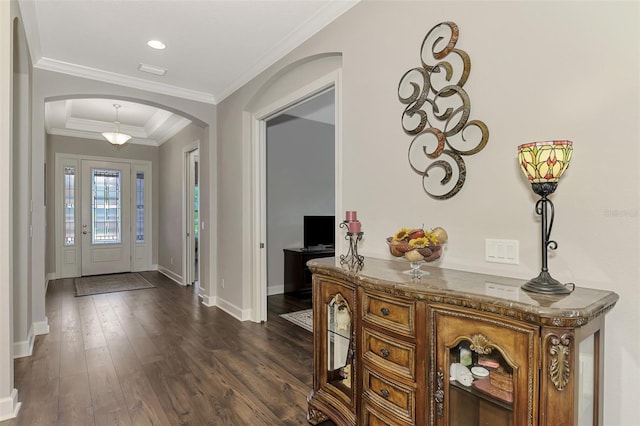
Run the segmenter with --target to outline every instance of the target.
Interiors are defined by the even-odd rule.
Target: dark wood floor
[[[312,386],[312,334],[280,318],[278,314],[311,307],[311,300],[281,295],[268,297],[268,323],[239,322],[221,310],[202,306],[193,287],[181,287],[157,272],[143,273],[157,288],[82,297],[76,297],[72,279],[50,281],[45,304],[51,333],[36,338],[33,356],[15,360],[15,386],[23,403],[17,419],[1,422],[0,426],[35,425],[301,425],[306,424],[306,397]]]

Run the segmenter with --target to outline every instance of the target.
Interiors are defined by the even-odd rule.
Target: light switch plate
[[[511,264],[519,264],[519,240],[485,239],[485,260],[489,262]]]

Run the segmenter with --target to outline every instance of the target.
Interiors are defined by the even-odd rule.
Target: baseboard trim
[[[212,307],[216,306],[216,296],[209,296],[202,294],[198,295],[202,300],[202,304],[207,307]]]
[[[45,294],[46,294],[48,290],[49,282],[56,279],[56,273],[54,272],[55,273],[50,273],[46,274],[45,281]]]
[[[13,343],[13,357],[14,359],[26,357],[31,356],[33,352],[34,343],[35,339],[34,329],[34,325],[32,324],[28,332],[26,340],[17,341]]]
[[[251,319],[251,309],[246,309],[244,310],[225,300],[218,297],[216,301],[216,306],[225,312],[229,314],[240,321],[246,321]]]
[[[182,286],[184,286],[183,281],[181,276],[166,268],[158,264],[157,268],[158,272],[166,276],[178,284]]]
[[[45,319],[42,321],[38,321],[33,324],[34,333],[36,336],[41,335],[49,334],[50,330],[50,328],[48,322],[48,317],[45,316]]]
[[[267,287],[267,296],[268,296],[285,293],[284,292],[284,285],[276,285],[278,286],[273,286]]]
[[[11,392],[10,396],[4,398],[0,398],[0,421],[11,419],[17,417],[21,404],[18,400],[18,391],[14,388]]]

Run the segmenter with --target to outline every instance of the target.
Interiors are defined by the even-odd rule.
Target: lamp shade
[[[108,141],[112,144],[115,145],[122,145],[126,143],[130,138],[131,140],[131,136],[123,133],[113,132],[105,132],[101,135]]]
[[[120,123],[118,117],[118,111],[121,105],[117,104],[112,104],[115,109],[115,123],[114,121],[115,128],[113,132],[103,132],[102,135],[107,141],[114,145],[119,146],[124,144],[131,139],[131,136],[120,132]]]
[[[531,183],[556,183],[568,167],[571,159],[573,149],[571,141],[562,140],[552,141],[534,142],[523,144],[518,147],[518,156],[520,167],[525,175]]]

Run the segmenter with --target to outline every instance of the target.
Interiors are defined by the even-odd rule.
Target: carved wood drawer
[[[362,345],[363,359],[378,367],[386,373],[392,373],[400,377],[405,378],[414,383],[416,378],[415,344],[407,342],[391,337],[368,328],[364,327],[362,335],[363,337]]]
[[[386,329],[411,337],[415,337],[415,302],[395,298],[385,294],[379,294],[367,292],[364,293],[362,306],[363,310],[363,319],[372,324],[378,325]]]
[[[391,380],[376,372],[365,367],[363,370],[363,398],[367,401],[380,412],[390,419],[398,418],[403,423],[415,424],[415,389],[400,384]]]
[[[408,425],[413,425],[413,423],[406,422],[392,415],[385,413],[364,401],[362,405],[362,415],[359,424],[363,426],[385,426]]]

